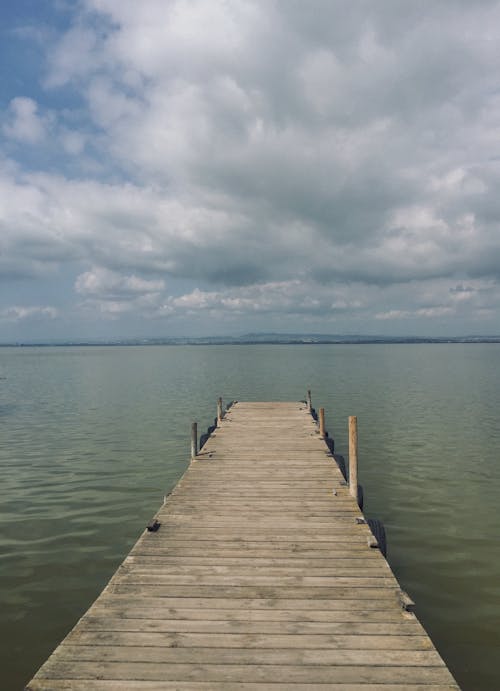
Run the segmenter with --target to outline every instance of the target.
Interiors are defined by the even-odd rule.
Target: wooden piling
[[[350,416],[349,419],[349,487],[350,495],[356,499],[357,499],[358,487],[358,450],[357,427],[357,416]]]
[[[222,421],[223,415],[222,403],[222,399],[223,398],[219,397],[217,403],[217,426],[220,427]]]
[[[192,424],[191,437],[191,459],[192,459],[196,458],[198,450],[197,447],[197,422],[193,422]]]
[[[319,426],[320,436],[321,438],[325,438],[325,412],[324,408],[320,408],[319,411]]]
[[[311,390],[308,390],[307,393],[307,403],[308,411],[311,412],[312,406]]]

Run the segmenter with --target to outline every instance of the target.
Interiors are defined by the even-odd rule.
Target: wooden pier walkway
[[[400,588],[380,550],[369,547],[371,536],[368,526],[355,520],[363,518],[304,403],[238,403],[233,405],[157,514],[160,527],[156,532],[145,531],[103,592],[25,688],[30,691],[84,690],[201,689],[336,689],[340,691],[442,691],[459,688],[416,617],[402,607]]]

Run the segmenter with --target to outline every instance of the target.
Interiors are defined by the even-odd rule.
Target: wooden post
[[[217,403],[217,426],[220,427],[222,420],[223,415],[222,408],[222,399],[223,398],[219,397]]]
[[[357,426],[357,416],[350,416],[349,419],[349,490],[351,495],[357,500],[358,492],[358,449]]]
[[[321,438],[325,438],[325,412],[324,408],[320,408],[319,411],[319,428],[320,436]]]
[[[308,411],[311,412],[312,406],[311,390],[308,390],[307,393],[307,401]]]
[[[193,422],[192,424],[191,441],[191,457],[192,459],[196,458],[197,454],[197,422]]]

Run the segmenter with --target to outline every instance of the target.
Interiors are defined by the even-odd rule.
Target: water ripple
[[[213,421],[217,395],[230,399],[298,400],[311,387],[314,405],[326,407],[328,429],[335,438],[337,450],[347,456],[347,416],[357,414],[360,434],[360,478],[365,488],[365,513],[383,519],[388,535],[390,564],[402,585],[416,601],[418,614],[465,691],[485,691],[500,687],[497,657],[500,644],[498,585],[500,581],[500,531],[497,515],[500,493],[500,346],[424,346],[258,346],[220,347],[0,349],[0,371],[7,376],[0,381],[0,469],[4,486],[0,501],[0,588],[2,600],[2,657],[4,688],[20,688],[94,599],[188,463],[190,421],[197,419],[201,430]]]

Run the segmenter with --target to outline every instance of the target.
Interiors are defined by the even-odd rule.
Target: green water
[[[444,345],[252,346],[57,348],[0,348],[0,460],[2,484],[0,499],[0,689],[20,689],[98,594],[187,464],[191,420],[204,429],[214,418],[216,398],[248,400],[299,400],[311,387],[314,405],[326,407],[327,426],[340,452],[346,454],[348,415],[357,414],[360,439],[360,478],[365,490],[365,514],[384,520],[388,536],[389,560],[402,585],[417,602],[417,614],[464,690],[483,691],[500,688],[500,669],[497,658],[500,647],[500,534],[498,506],[500,502],[500,345]]]

